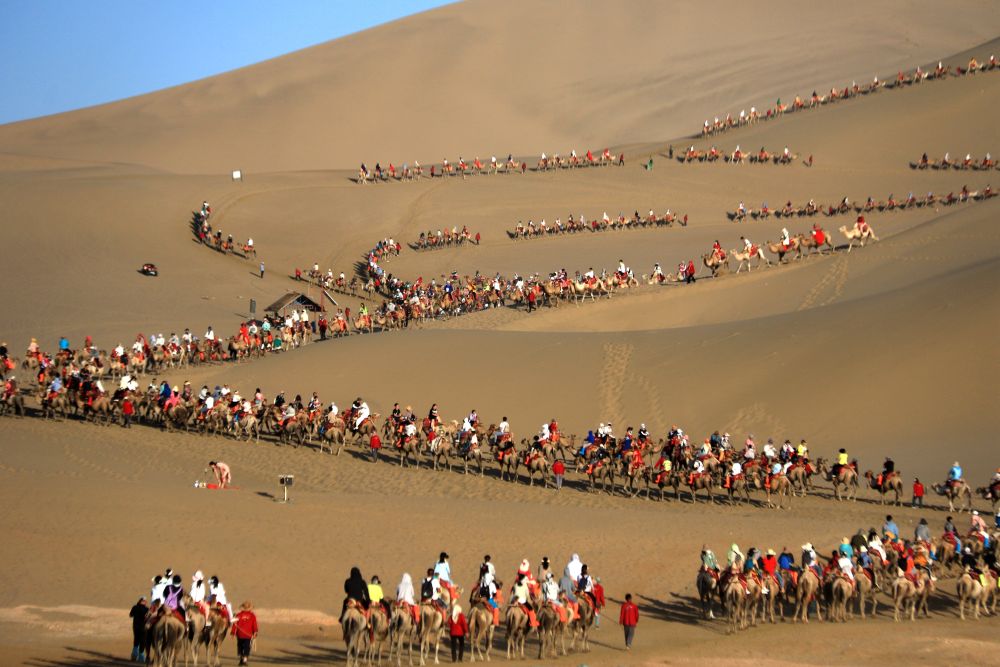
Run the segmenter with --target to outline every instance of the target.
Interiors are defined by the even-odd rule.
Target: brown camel
[[[791,509],[791,505],[792,485],[789,479],[783,474],[771,475],[769,484],[765,481],[764,486],[766,493],[766,503],[769,508],[786,509]],[[779,500],[776,506],[772,500],[772,496],[777,496]],[[785,502],[787,498],[788,507],[785,507]]]
[[[712,598],[718,588],[719,583],[715,576],[710,572],[703,568],[700,569],[696,578],[696,588],[699,594],[702,612],[702,617],[706,620],[711,620],[715,618],[712,608]]]
[[[543,488],[549,485],[547,483],[549,468],[549,463],[543,452],[527,453],[524,465],[528,472],[529,482],[529,486],[533,486],[535,476],[538,475]]]
[[[558,655],[557,638],[560,642],[562,655],[567,655],[566,643],[565,641],[567,624],[562,622],[558,611],[551,603],[547,602],[541,606],[538,615],[540,641],[539,644],[539,660],[549,657],[556,658]]]
[[[590,600],[588,596],[584,594],[577,597],[578,605],[578,617],[572,619],[570,623],[571,641],[571,650],[575,651],[578,636],[581,642],[581,651],[586,652],[590,652],[589,637],[590,629],[594,622],[595,614]]]
[[[741,252],[734,249],[730,251],[730,256],[739,262],[738,268],[736,272],[738,274],[744,266],[751,272],[751,265],[750,261],[756,257],[758,266],[762,260],[768,268],[771,263],[765,256],[761,248],[757,248],[753,254],[748,250]]]
[[[943,484],[934,484],[932,487],[938,495],[942,495],[947,497],[949,504],[949,511],[953,512],[972,511],[972,491],[968,484],[963,480],[957,480],[956,483],[947,482]],[[957,511],[955,505],[956,499],[960,503]],[[962,501],[964,501],[964,507],[962,507]]]
[[[804,623],[809,623],[809,603],[816,602],[816,612],[817,620],[823,621],[821,610],[817,598],[817,593],[820,588],[820,581],[814,570],[810,569],[804,569],[799,575],[797,584],[795,588],[796,592],[796,602],[792,620],[796,622],[800,620]]]
[[[733,634],[746,627],[746,600],[747,596],[746,592],[736,576],[730,576],[723,586],[721,594],[724,606],[728,613],[729,633]]]
[[[165,607],[161,607],[157,617],[153,623],[150,631],[151,635],[150,651],[151,663],[158,666],[171,667],[176,664],[178,654],[182,652],[184,647],[186,634],[186,626],[181,620]]]
[[[390,620],[381,604],[372,602],[370,609],[367,631],[368,637],[368,645],[366,655],[367,665],[376,664],[381,665],[383,650],[389,639]]]
[[[831,253],[836,250],[829,233],[824,232],[824,239],[822,244],[817,243],[815,237],[811,234],[801,234],[797,236],[799,247],[807,251],[807,255],[811,255],[814,250],[820,254],[824,254],[828,249]]]
[[[444,605],[444,615],[434,603],[428,601],[420,603],[420,622],[418,628],[418,635],[420,642],[420,664],[425,665],[433,646],[435,664],[440,663],[438,658],[441,636],[445,622],[445,617],[451,613],[452,603],[448,589],[441,589],[441,600]]]
[[[409,665],[413,664],[412,656],[413,640],[416,633],[416,625],[409,607],[396,602],[393,606],[390,622],[390,646],[388,659],[391,664],[394,651],[397,657],[397,667],[401,667],[404,640],[407,643],[409,654]]]
[[[443,432],[436,435],[435,439],[430,443],[429,452],[431,456],[433,470],[438,470],[439,466],[446,468],[450,473],[451,467],[450,460],[453,452],[452,439],[452,435]]]
[[[468,622],[469,630],[468,634],[470,661],[475,661],[476,657],[481,661],[489,661],[495,628],[492,608],[485,602],[477,601],[472,603],[468,616]]]
[[[519,657],[524,660],[524,646],[526,637],[529,631],[529,616],[520,605],[512,603],[508,605],[505,615],[505,638],[507,659]]]
[[[903,610],[903,616],[909,615],[911,621],[915,620],[917,590],[917,586],[914,582],[902,575],[901,571],[899,571],[896,578],[892,583],[890,591],[892,595],[894,608],[894,621],[899,623],[900,617],[900,610]]]
[[[351,600],[341,619],[343,637],[346,647],[346,662],[348,667],[352,665],[360,666],[367,649],[368,639],[367,627],[368,622],[364,614]]]
[[[713,252],[702,255],[702,259],[704,266],[710,270],[713,278],[721,273],[728,272],[729,268],[728,255],[723,260],[717,253]]]
[[[823,458],[817,459],[817,467],[818,471],[826,480],[831,482],[836,500],[852,500],[856,502],[858,486],[858,475],[855,469],[850,466],[841,466],[836,475],[833,474],[832,468]],[[841,493],[841,488],[845,489],[846,493]]]
[[[691,495],[692,503],[697,503],[697,491],[703,489],[707,492],[709,503],[714,503],[714,498],[713,491],[714,481],[712,475],[708,473],[702,473],[698,474],[689,474],[687,481]]]
[[[848,606],[849,602],[853,597],[855,593],[854,584],[843,576],[835,575],[829,583],[830,595],[830,604],[828,608],[828,616],[829,620],[834,621],[847,622],[850,612]]]
[[[590,480],[590,490],[596,492],[598,484],[600,482],[600,490],[613,495],[615,488],[615,464],[609,460],[589,464],[587,474]]]
[[[967,605],[971,605],[973,618],[977,620],[979,619],[983,601],[986,591],[981,582],[978,576],[974,576],[967,568],[960,577],[957,583],[956,592],[960,602],[959,609],[961,619],[965,621],[965,610]]]
[[[858,569],[856,573],[857,588],[858,612],[862,619],[866,619],[866,603],[870,602],[871,606],[870,611],[871,616],[875,617],[877,613],[878,597],[878,592],[871,577],[864,570]]]
[[[877,476],[871,471],[866,471],[864,477],[868,482],[870,487],[879,493],[880,505],[884,505],[886,495],[893,491],[895,495],[894,505],[901,506],[901,497],[903,493],[903,485],[901,477],[898,472],[891,473],[887,478],[883,479],[881,487],[879,487]]]
[[[790,244],[787,249],[782,243],[772,243],[769,241],[766,242],[768,249],[771,253],[777,255],[779,264],[783,263],[785,255],[791,254],[795,253],[795,259],[801,259],[801,249],[798,236],[789,238]]]

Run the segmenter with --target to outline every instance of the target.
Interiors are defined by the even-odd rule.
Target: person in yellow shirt
[[[379,577],[377,575],[372,577],[371,581],[368,585],[368,592],[372,605],[377,604],[383,609],[387,619],[391,616],[389,607],[384,597],[384,595]]]
[[[797,456],[801,459],[808,458],[808,449],[806,441],[802,439],[797,449]]]

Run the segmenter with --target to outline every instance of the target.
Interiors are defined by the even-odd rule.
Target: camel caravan
[[[780,97],[772,106],[759,110],[753,105],[749,111],[743,108],[735,118],[731,112],[723,118],[717,116],[711,121],[706,118],[698,135],[703,138],[718,135],[730,130],[776,119],[786,114],[820,108],[834,103],[866,96],[884,90],[900,89],[928,81],[942,80],[950,76],[966,76],[1000,69],[1000,63],[994,54],[986,61],[981,63],[974,57],[969,60],[966,66],[945,66],[940,60],[936,67],[926,70],[918,66],[912,71],[898,71],[895,77],[883,81],[877,75],[868,84],[859,84],[856,80],[842,89],[834,87],[827,93],[821,94],[815,90],[807,97],[796,96],[791,103],[783,103]]]
[[[790,165],[798,161],[798,154],[790,152],[787,146],[780,152],[770,152],[762,145],[757,152],[742,150],[739,144],[730,152],[720,150],[714,145],[707,150],[697,150],[693,144],[688,149],[676,156],[676,160],[683,164],[690,164],[696,162],[706,163],[753,164],[762,165],[766,164],[781,165]],[[802,162],[807,166],[812,166],[812,156]]]
[[[918,524],[912,540],[901,537],[890,514],[880,530],[859,531],[850,538],[846,537],[825,557],[818,555],[811,542],[802,545],[799,559],[785,547],[779,555],[773,548],[765,553],[752,547],[745,556],[735,543],[730,548],[723,568],[707,545],[701,552],[701,564],[695,579],[702,620],[715,620],[716,601],[731,634],[762,623],[785,621],[789,611],[792,622],[808,623],[812,615],[819,621],[846,622],[857,614],[863,620],[878,617],[880,599],[896,621],[931,617],[930,606],[948,607],[962,620],[988,615],[996,616],[1000,601],[998,553],[1000,542],[1000,522],[990,528],[976,515],[968,534],[960,533],[949,516],[940,537],[934,538],[925,518]],[[946,597],[939,589],[941,579],[955,577],[955,595]]]
[[[478,246],[482,240],[479,232],[472,233],[464,224],[460,231],[456,225],[450,229],[446,228],[435,231],[429,230],[420,234],[418,239],[409,244],[410,248],[417,251],[432,250],[457,247],[474,244]]]
[[[451,643],[453,662],[462,662],[467,650],[471,661],[490,661],[499,633],[503,634],[506,659],[524,659],[527,640],[532,637],[538,642],[538,660],[590,652],[589,637],[599,613],[606,604],[603,586],[575,553],[559,576],[547,558],[542,559],[535,575],[527,558],[521,561],[510,586],[504,585],[490,556],[486,555],[467,597],[467,607],[461,607],[466,592],[452,578],[452,567],[447,553],[443,552],[416,587],[410,573],[403,573],[394,595],[384,593],[379,576],[372,577],[370,585],[356,566],[344,586],[346,595],[340,619],[347,665],[382,664],[383,658],[400,666],[404,659],[413,666],[415,645],[419,664],[439,663],[441,643],[453,628],[461,628],[464,641]]]
[[[912,191],[904,198],[897,198],[891,192],[886,200],[877,200],[870,196],[863,202],[852,200],[846,196],[835,205],[821,204],[812,199],[803,205],[794,205],[790,200],[780,209],[772,209],[765,201],[759,209],[747,208],[743,202],[739,203],[735,210],[726,212],[727,219],[734,222],[743,222],[748,220],[768,220],[772,215],[776,218],[824,216],[829,217],[854,213],[867,213],[911,210],[936,206],[949,206],[960,203],[979,202],[994,198],[997,194],[988,183],[982,190],[970,190],[966,184],[958,192],[950,191],[947,195],[939,196],[930,191],[924,196],[916,196]]]
[[[946,170],[950,169],[959,170],[988,171],[1000,168],[997,162],[988,151],[982,159],[974,157],[969,152],[963,159],[953,160],[948,152],[939,160],[932,158],[925,152],[918,161],[909,163],[911,169],[920,170],[930,169],[935,170]]]
[[[571,150],[569,156],[561,156],[557,153],[549,155],[543,152],[535,167],[530,169],[528,163],[508,154],[506,160],[498,159],[495,155],[486,160],[476,157],[470,162],[461,157],[455,163],[445,158],[440,162],[426,167],[416,161],[411,165],[404,162],[400,167],[391,162],[386,168],[377,162],[373,169],[362,162],[357,173],[353,180],[359,184],[365,184],[415,181],[424,178],[444,178],[458,176],[465,178],[478,175],[524,174],[530,171],[538,173],[557,170],[617,165],[622,167],[625,162],[624,154],[613,155],[607,147],[598,156],[590,148],[580,157],[575,150]]]
[[[507,236],[513,240],[524,240],[555,235],[572,234],[580,232],[598,232],[661,227],[670,227],[676,224],[686,227],[688,223],[688,216],[677,214],[668,207],[662,215],[657,215],[652,208],[645,217],[636,210],[630,218],[621,212],[617,217],[612,217],[605,211],[602,217],[589,220],[581,213],[577,218],[571,212],[564,223],[559,217],[550,225],[544,219],[537,223],[530,219],[526,225],[522,220],[512,229],[507,231]]]
[[[192,232],[197,240],[204,245],[223,254],[232,254],[245,259],[256,259],[257,255],[253,239],[249,238],[245,241],[239,242],[235,241],[231,233],[224,238],[222,228],[214,230],[210,221],[212,210],[208,202],[204,201],[201,208],[197,211],[193,211],[190,223]]]

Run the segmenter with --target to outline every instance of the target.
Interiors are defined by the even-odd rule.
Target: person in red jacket
[[[382,445],[380,438],[377,432],[373,432],[370,441],[370,452],[373,462],[378,463],[379,450],[381,449]]]
[[[923,508],[923,499],[925,492],[924,485],[920,482],[919,478],[915,478],[913,485],[913,494],[912,507],[918,507]]]
[[[247,665],[251,651],[253,641],[257,636],[259,631],[257,619],[252,611],[253,605],[249,600],[241,604],[241,611],[237,613],[233,622],[231,633],[236,637],[239,660],[239,665]]]
[[[595,601],[595,606],[594,610],[595,614],[595,627],[600,627],[600,612],[606,605],[603,586],[600,577],[595,577],[593,585],[593,593]]]
[[[125,428],[130,428],[132,418],[134,414],[134,406],[130,397],[126,396],[122,401],[121,408],[122,406],[122,426]]]
[[[625,595],[625,601],[621,606],[619,623],[624,629],[625,646],[627,651],[631,649],[632,644],[639,615],[638,607],[632,601],[632,596],[630,593]]]
[[[562,460],[556,460],[552,467],[552,471],[555,479],[555,487],[558,491],[561,489],[565,472],[565,466]]]
[[[455,604],[448,622],[449,628],[451,652],[453,662],[462,662],[464,655],[465,637],[468,632],[468,623],[460,605]]]

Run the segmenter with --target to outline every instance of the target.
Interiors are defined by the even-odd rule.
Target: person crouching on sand
[[[229,466],[223,462],[210,461],[209,466],[216,478],[219,489],[225,489],[231,482],[231,472]]]

